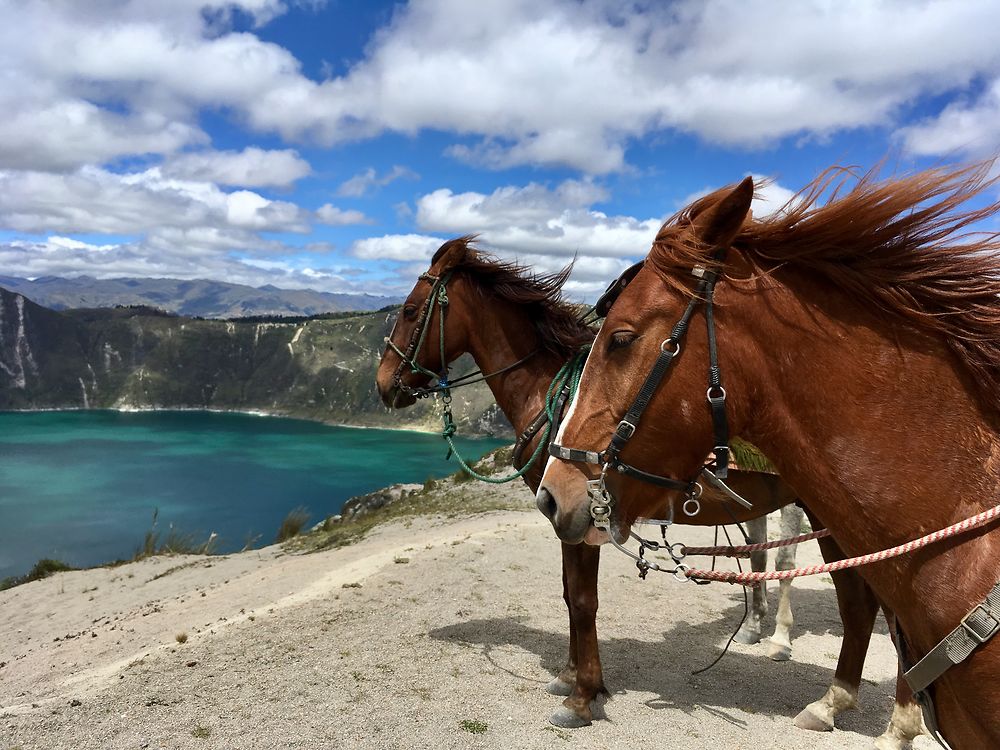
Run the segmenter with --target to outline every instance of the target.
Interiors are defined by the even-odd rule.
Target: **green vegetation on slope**
[[[392,411],[382,405],[374,386],[375,370],[395,315],[390,311],[269,322],[208,320],[178,317],[144,307],[56,312],[36,305],[19,295],[0,289],[0,409],[87,408],[186,408],[255,411],[354,425],[438,429],[437,405],[428,399],[406,410]],[[455,393],[456,415],[462,432],[509,434],[509,428],[486,387],[480,384]],[[458,372],[471,368],[471,361],[459,361]]]

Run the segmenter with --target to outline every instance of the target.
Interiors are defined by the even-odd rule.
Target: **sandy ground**
[[[793,728],[792,717],[823,694],[833,675],[841,630],[830,581],[812,578],[796,587],[793,662],[772,663],[758,646],[736,646],[713,670],[696,677],[689,673],[713,660],[743,613],[741,590],[722,584],[700,587],[653,575],[641,582],[629,560],[609,549],[603,554],[599,627],[606,680],[613,694],[605,720],[575,731],[558,730],[546,718],[560,703],[542,689],[564,662],[568,639],[559,572],[559,547],[541,515],[527,511],[490,513],[460,520],[428,518],[386,526],[351,547],[308,555],[285,554],[277,547],[218,558],[158,558],[117,568],[67,573],[0,593],[0,750],[191,748],[637,748],[641,747],[867,749],[889,720],[896,671],[892,647],[881,622],[869,653],[859,710],[841,716],[835,732],[814,734]],[[708,543],[711,530],[684,529],[675,537]],[[815,542],[800,548],[800,561],[819,559]],[[921,737],[914,746],[928,750],[936,745]]]

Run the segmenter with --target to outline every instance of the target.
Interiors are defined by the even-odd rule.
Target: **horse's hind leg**
[[[837,593],[837,599],[844,630],[841,649],[833,682],[823,698],[810,704],[797,715],[793,723],[799,728],[821,731],[831,731],[834,727],[835,718],[839,713],[856,707],[862,672],[878,608],[878,602],[873,592],[855,570],[842,570],[831,574]],[[831,536],[818,540],[825,560],[831,562],[844,558],[844,554]],[[819,529],[823,526],[807,511],[814,529]]]
[[[892,715],[886,731],[874,741],[874,750],[905,750],[911,747],[911,741],[925,732],[921,709],[914,699],[912,693],[898,666],[896,693]],[[882,607],[889,625],[890,634],[895,631],[892,611]]]
[[[603,702],[608,692],[604,685],[597,640],[596,617],[598,606],[597,586],[600,548],[583,544],[571,545],[563,544],[564,573],[564,591],[571,618],[571,649],[575,644],[575,670],[568,664],[567,669],[575,672],[572,689],[560,708],[550,718],[550,722],[561,727],[572,728],[589,725],[594,718],[603,718]],[[570,684],[562,672],[557,680]]]
[[[766,588],[766,581],[753,589],[751,610],[748,619],[740,629],[735,638],[737,642],[745,644],[757,644],[761,639],[761,622],[767,614],[768,606]],[[753,544],[767,542],[767,517],[763,516],[747,522],[746,526],[748,535]],[[751,553],[751,569],[756,572],[766,571],[767,565],[767,551]]]
[[[773,661],[784,661],[790,659],[792,650],[790,636],[793,619],[790,601],[792,580],[781,580],[775,630],[767,645],[767,654]],[[781,538],[791,538],[800,535],[804,512],[797,504],[789,504],[781,508]],[[775,570],[789,570],[795,567],[797,545],[784,546],[777,549]]]

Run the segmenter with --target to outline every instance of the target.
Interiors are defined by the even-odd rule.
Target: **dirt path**
[[[492,513],[459,520],[425,518],[384,527],[356,546],[308,555],[287,555],[276,548],[210,559],[159,558],[108,570],[65,573],[0,595],[0,750],[191,748],[631,748],[635,747],[867,749],[888,721],[895,675],[893,651],[882,622],[868,655],[861,710],[842,716],[834,733],[816,734],[794,729],[790,719],[829,685],[839,646],[840,626],[830,582],[815,579],[796,588],[793,662],[771,663],[759,647],[736,646],[713,670],[694,678],[689,672],[712,661],[743,613],[741,590],[722,585],[696,587],[662,579],[639,581],[628,559],[606,550],[602,563],[600,633],[606,679],[613,694],[607,720],[571,733],[551,727],[545,719],[559,704],[542,687],[563,664],[567,643],[557,544],[544,519],[529,511]],[[684,529],[684,539],[708,542],[710,530]],[[819,559],[815,544],[802,548],[802,559]],[[935,745],[922,738],[915,747],[928,750]]]

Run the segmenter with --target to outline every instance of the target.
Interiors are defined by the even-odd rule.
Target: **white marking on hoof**
[[[903,705],[896,703],[886,732],[875,740],[874,746],[875,750],[904,750],[909,747],[912,740],[926,732],[923,721],[922,713],[918,705],[914,703]]]
[[[813,731],[831,731],[834,727],[835,717],[844,711],[857,707],[857,697],[856,690],[847,686],[839,680],[835,680],[821,699],[810,704],[793,720],[796,727]]]
[[[737,643],[748,645],[753,645],[759,643],[761,639],[761,632],[745,628],[741,628],[737,633],[734,639]]]
[[[792,650],[790,646],[770,641],[767,647],[767,656],[774,661],[787,661],[791,659]]]
[[[798,728],[810,731],[832,731],[834,727],[833,723],[825,721],[813,713],[809,708],[805,708],[794,719],[793,724]]]
[[[549,722],[557,727],[569,729],[578,728],[591,725],[592,721],[583,718],[569,708],[562,706],[553,713],[549,718]]]
[[[570,695],[573,690],[573,685],[565,681],[558,677],[556,677],[547,684],[545,688],[546,692],[550,694],[564,697]]]

